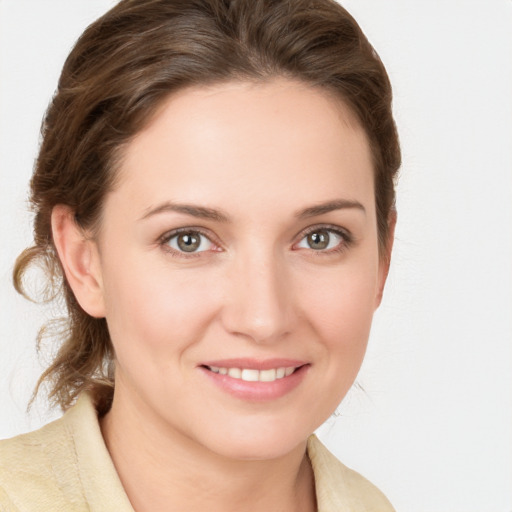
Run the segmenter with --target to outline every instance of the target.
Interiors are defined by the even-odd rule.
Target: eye
[[[179,253],[194,253],[212,250],[215,246],[207,236],[198,231],[192,230],[187,230],[176,233],[167,235],[163,243],[173,250]]]
[[[312,250],[320,252],[336,252],[344,249],[350,244],[351,240],[347,234],[338,229],[330,228],[314,228],[305,234],[305,235],[297,245],[298,248],[312,249]]]

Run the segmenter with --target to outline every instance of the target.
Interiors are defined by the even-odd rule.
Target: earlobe
[[[389,214],[388,225],[388,236],[386,246],[384,250],[384,254],[381,254],[379,266],[379,279],[376,297],[375,309],[378,308],[382,300],[385,284],[388,276],[391,260],[391,256],[394,240],[394,236],[397,219],[397,211],[393,208]]]
[[[53,208],[51,219],[53,240],[68,283],[81,307],[90,315],[97,318],[105,317],[105,310],[99,256],[96,243],[87,237],[85,231],[76,223],[72,209],[64,205],[57,205]]]

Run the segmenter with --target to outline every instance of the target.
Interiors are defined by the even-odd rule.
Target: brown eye
[[[318,227],[319,228],[314,228],[305,233],[296,247],[303,249],[308,249],[320,253],[330,253],[347,248],[351,243],[351,237],[338,228]]]
[[[197,231],[183,231],[169,237],[166,243],[170,248],[179,253],[191,253],[207,251],[212,249],[213,245],[211,241],[203,234]]]
[[[330,233],[326,230],[318,230],[314,232],[307,235],[307,240],[308,246],[312,249],[318,250],[322,250],[326,249],[329,245],[330,239]]]
[[[189,233],[184,234],[177,235],[177,243],[180,249],[185,252],[194,252],[200,245],[200,238],[195,234]]]

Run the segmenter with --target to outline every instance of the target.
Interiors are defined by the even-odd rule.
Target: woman
[[[370,482],[341,464],[310,434],[332,414],[354,381],[364,355],[373,313],[380,302],[388,270],[395,222],[393,181],[401,158],[391,110],[391,89],[384,67],[352,17],[334,1],[124,0],[86,30],[66,61],[56,94],[45,117],[42,144],[31,186],[35,213],[35,245],[19,256],[14,281],[21,292],[23,271],[37,261],[46,263],[52,287],[62,289],[70,316],[58,354],[39,382],[51,383],[50,398],[67,412],[62,418],[38,431],[0,444],[0,504],[2,510],[204,510],[393,510],[387,500]]]

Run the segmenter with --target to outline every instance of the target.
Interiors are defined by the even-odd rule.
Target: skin
[[[184,90],[169,97],[148,126],[127,147],[116,188],[106,196],[100,230],[95,236],[79,231],[67,206],[56,206],[52,218],[55,242],[69,282],[81,306],[92,316],[106,317],[116,354],[116,377],[113,407],[101,422],[106,444],[131,502],[138,512],[149,510],[315,510],[313,476],[305,450],[307,437],[331,415],[354,381],[364,355],[374,310],[379,305],[388,268],[388,255],[379,254],[371,156],[367,136],[348,109],[326,92],[292,81],[277,79],[263,83],[232,83]],[[293,390],[273,400],[242,400],[214,385],[201,366],[207,360],[247,357],[260,361],[275,358],[289,358],[307,363],[303,378]],[[181,228],[205,232],[195,253],[181,253],[172,231]],[[168,208],[172,202],[220,210],[227,219],[201,218]],[[297,217],[297,211],[340,200],[337,209]],[[306,230],[330,236],[327,249],[312,246]]]

